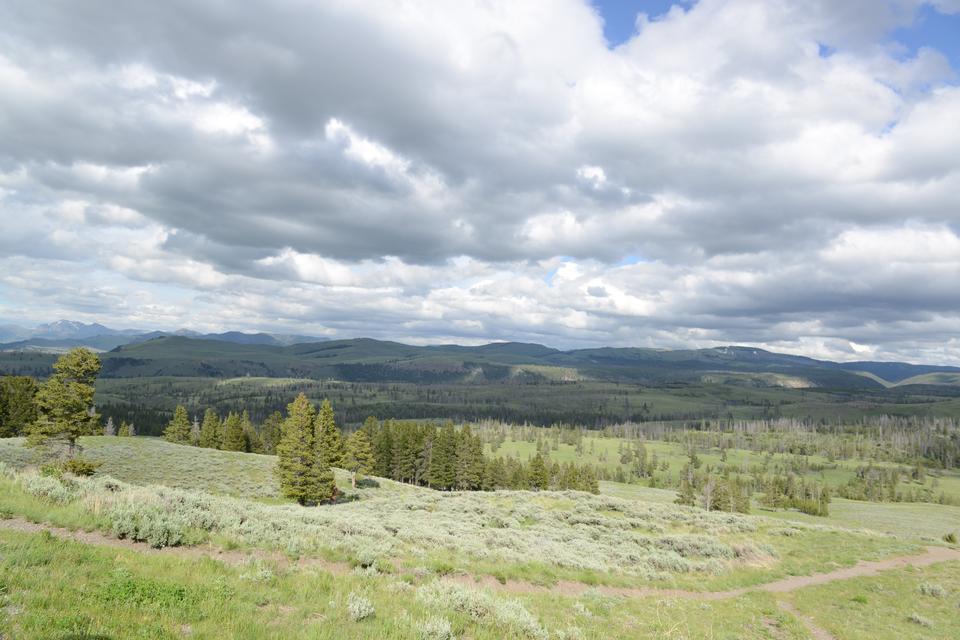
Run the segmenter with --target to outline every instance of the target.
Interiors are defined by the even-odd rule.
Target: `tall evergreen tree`
[[[191,426],[186,408],[182,405],[177,405],[172,419],[165,428],[164,436],[167,441],[180,444],[189,444]]]
[[[479,489],[483,474],[483,468],[482,445],[478,438],[474,438],[469,425],[464,425],[458,434],[456,448],[456,487],[461,490],[474,490]]]
[[[94,383],[101,368],[100,358],[87,348],[75,348],[59,358],[53,366],[53,375],[41,385],[36,395],[37,417],[29,429],[28,442],[31,446],[42,446],[59,440],[67,446],[68,455],[72,456],[75,452],[77,438],[83,435],[89,435],[99,432],[99,415],[93,410]]]
[[[415,475],[418,450],[418,429],[416,425],[396,425],[394,429],[392,462],[393,466],[391,477],[395,480],[402,482],[412,482]]]
[[[376,461],[376,475],[383,477],[392,477],[393,465],[393,421],[389,420],[385,420],[380,427],[373,439],[374,454]]]
[[[220,448],[220,442],[221,422],[219,416],[211,407],[205,411],[200,430],[199,446],[206,448],[211,448],[215,449]]]
[[[372,453],[371,446],[367,433],[363,430],[357,430],[347,440],[344,458],[344,468],[351,472],[351,483],[355,490],[358,477],[371,473],[374,467],[375,461]]]
[[[265,419],[261,426],[261,433],[260,431],[262,452],[268,454],[274,454],[281,435],[281,426],[284,418],[280,412],[275,411]]]
[[[283,495],[296,500],[302,505],[332,500],[336,495],[336,488],[332,471],[318,456],[314,444],[315,410],[302,392],[293,402],[288,405],[287,416],[282,429],[282,436],[277,446],[277,471]]]
[[[598,477],[592,465],[584,465],[582,468],[582,479],[581,490],[587,491],[594,494],[599,495],[600,492],[599,481]]]
[[[429,480],[430,486],[436,489],[447,490],[454,488],[456,481],[456,462],[457,434],[453,423],[448,421],[435,434],[433,443],[429,469]]]
[[[246,440],[243,428],[243,422],[241,416],[231,411],[223,424],[224,439],[222,448],[227,451],[246,451]]]
[[[0,437],[11,437],[25,434],[37,418],[37,408],[35,399],[38,389],[37,383],[33,378],[26,376],[2,376],[0,380]]]
[[[481,488],[485,491],[491,491],[504,488],[507,486],[506,474],[502,458],[499,457],[495,458],[491,458],[486,461]]]
[[[248,411],[244,410],[241,417],[241,424],[244,436],[245,447],[244,451],[258,453],[262,453],[262,445],[260,437],[255,428],[250,418]]]
[[[341,434],[335,423],[334,411],[329,400],[325,399],[322,404],[316,419],[315,434],[315,444],[318,456],[322,459],[325,464],[331,467],[342,467],[343,449],[343,442]]]
[[[124,420],[122,420],[117,432],[117,437],[131,437],[131,428],[129,424]]]
[[[366,418],[363,424],[362,429],[367,432],[368,437],[372,443],[375,436],[380,426],[379,422],[376,417],[371,415]]]
[[[543,456],[538,452],[530,461],[528,473],[528,479],[530,488],[536,490],[546,490],[549,486],[549,474]]]

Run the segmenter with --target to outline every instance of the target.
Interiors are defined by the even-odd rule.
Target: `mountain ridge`
[[[282,344],[265,334],[241,334],[212,337],[161,334],[139,341],[126,342],[104,350],[102,376],[113,378],[168,376],[229,378],[248,376],[279,378],[336,379],[348,381],[449,383],[485,381],[592,380],[656,385],[696,381],[761,386],[791,386],[796,388],[879,389],[916,379],[918,384],[958,385],[960,367],[880,362],[841,363],[738,346],[672,350],[626,347],[561,350],[533,343],[495,342],[477,346],[453,345],[414,345],[363,338]],[[72,341],[50,341],[51,351],[73,345]],[[52,362],[54,355],[37,354],[38,362]],[[14,352],[37,350],[21,345],[5,349]]]

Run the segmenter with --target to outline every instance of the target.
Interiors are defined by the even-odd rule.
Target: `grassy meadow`
[[[704,466],[717,469],[748,470],[752,467],[783,468],[796,468],[798,463],[810,468],[804,475],[834,488],[844,484],[854,477],[857,468],[871,465],[881,468],[902,467],[906,465],[862,458],[840,459],[829,459],[821,455],[799,456],[787,453],[770,453],[731,448],[726,450],[697,448],[697,455]],[[622,438],[597,435],[584,435],[581,453],[573,444],[561,442],[550,448],[549,455],[551,461],[595,464],[612,472],[621,469],[628,473],[631,464],[621,463],[621,453],[630,443]],[[655,456],[660,463],[668,465],[667,470],[655,473],[666,485],[675,485],[688,458],[688,448],[681,443],[647,440],[642,443],[650,460]],[[960,474],[955,470],[931,470],[923,482],[905,481],[900,484],[902,489],[923,488],[960,500]],[[495,455],[512,456],[525,460],[537,453],[537,442],[508,438],[495,450]],[[485,450],[489,453],[494,452],[488,442]]]
[[[827,519],[790,512],[723,513],[673,505],[673,491],[604,481],[599,496],[577,492],[438,492],[377,479],[352,492],[345,473],[337,473],[346,498],[337,504],[307,509],[278,499],[272,457],[179,446],[152,438],[82,438],[85,457],[104,463],[94,478],[46,477],[33,471],[34,457],[20,439],[0,440],[0,558],[1,632],[16,638],[397,638],[808,638],[810,632],[797,615],[780,607],[783,601],[839,638],[860,638],[857,620],[821,620],[824,601],[840,607],[892,607],[870,624],[907,637],[948,638],[949,614],[956,610],[958,589],[948,570],[959,563],[903,570],[780,594],[752,591],[748,587],[792,576],[826,572],[864,560],[917,553],[960,524],[955,507],[836,501]],[[60,526],[109,539],[142,540],[144,546],[118,549],[93,541],[87,544],[14,526],[25,521]],[[938,598],[915,595],[926,582],[939,585]],[[616,443],[598,438],[593,450],[616,451]],[[749,590],[717,600],[709,594],[741,587]],[[616,589],[656,590],[637,597]],[[231,560],[216,560],[219,550],[229,550]]]

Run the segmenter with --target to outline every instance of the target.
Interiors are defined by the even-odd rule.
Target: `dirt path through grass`
[[[763,591],[777,594],[790,592],[803,588],[851,578],[875,575],[883,571],[911,566],[920,567],[940,562],[960,559],[960,550],[941,547],[928,547],[923,554],[897,557],[876,561],[861,561],[852,567],[806,576],[793,576],[770,582],[730,590],[706,592],[677,589],[645,588],[636,588],[595,585],[569,581],[561,581],[550,587],[515,581],[500,582],[488,575],[477,579],[470,576],[458,576],[447,578],[466,584],[477,584],[496,590],[520,593],[551,591],[561,595],[577,596],[590,589],[594,589],[604,594],[635,598],[652,597],[702,600],[706,601],[733,598],[752,591]]]
[[[278,552],[270,552],[263,550],[229,550],[211,546],[177,547],[154,548],[145,543],[112,537],[97,531],[72,530],[52,525],[32,522],[19,518],[0,519],[0,529],[4,529],[29,533],[47,532],[58,537],[86,544],[131,550],[141,553],[173,556],[192,559],[208,558],[218,560],[231,565],[242,565],[258,559],[272,561],[283,567],[293,564],[301,568],[317,567],[337,575],[348,572],[351,568],[347,563],[341,563],[315,558],[301,558],[294,563],[286,556]]]
[[[724,591],[705,592],[676,589],[614,587],[561,580],[553,586],[544,586],[518,581],[501,582],[491,576],[474,577],[469,575],[446,576],[446,580],[473,586],[487,587],[496,591],[518,593],[552,592],[560,595],[577,596],[592,588],[604,594],[634,598],[653,597],[710,601],[736,597],[752,591],[762,591],[777,594],[787,593],[799,589],[857,577],[872,576],[884,571],[912,566],[921,567],[940,562],[960,559],[960,550],[942,547],[928,547],[923,554],[897,557],[876,561],[861,561],[852,567],[806,576],[793,576],[770,582]],[[51,525],[35,523],[19,518],[0,519],[0,528],[31,533],[45,532],[82,543],[190,558],[207,557],[235,565],[248,563],[252,559],[268,559],[288,566],[292,562],[283,554],[261,550],[226,550],[210,546],[153,548],[143,543],[114,538],[99,532],[72,531],[68,529]],[[335,574],[342,574],[352,569],[348,563],[302,558],[294,564],[299,567],[318,567]]]
[[[810,634],[813,640],[836,640],[834,636],[829,632],[816,624],[812,619],[804,615],[800,612],[791,604],[781,599],[778,603],[780,609],[792,615],[797,618]]]

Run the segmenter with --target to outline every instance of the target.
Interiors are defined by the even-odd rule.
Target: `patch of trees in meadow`
[[[719,420],[686,421],[680,424],[658,422],[617,424],[606,427],[601,431],[605,436],[632,439],[642,438],[671,442],[701,449],[739,449],[762,453],[802,456],[821,456],[829,461],[859,459],[891,462],[912,465],[921,460],[929,467],[945,469],[960,468],[960,420],[948,417],[879,415],[848,421],[831,422],[791,419],[735,421]]]
[[[599,493],[597,470],[590,464],[551,463],[540,451],[525,462],[513,457],[485,455],[481,437],[475,434],[468,424],[457,429],[451,421],[439,426],[431,424],[401,422],[390,420],[381,423],[369,417],[362,428],[371,434],[378,475],[402,482],[444,490],[464,490],[531,489],[579,490]]]
[[[278,474],[284,495],[305,504],[326,502],[338,498],[331,469],[337,467],[350,471],[354,483],[365,474],[444,491],[489,491],[501,489],[536,490],[579,490],[599,493],[598,476],[592,465],[550,463],[539,453],[526,462],[512,457],[485,456],[482,439],[467,425],[404,422],[368,417],[361,427],[345,438],[336,423],[332,403],[325,399],[317,411],[302,392],[287,408],[286,414],[272,413],[258,429],[251,421],[247,412],[231,413],[223,420],[211,408],[205,411],[202,422],[196,417],[191,421],[185,407],[178,406],[164,433],[169,442],[233,451],[278,455]]]

